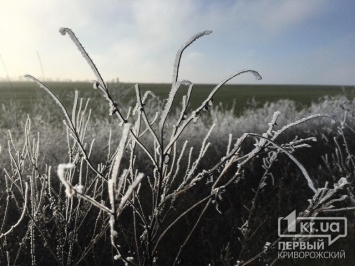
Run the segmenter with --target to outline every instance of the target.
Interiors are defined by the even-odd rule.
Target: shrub
[[[328,183],[310,177],[306,169],[296,157],[297,152],[306,150],[316,139],[311,136],[289,138],[287,132],[312,120],[329,117],[319,114],[312,114],[277,127],[281,112],[269,113],[276,107],[271,105],[254,112],[247,112],[241,119],[226,115],[213,106],[213,96],[228,80],[245,73],[254,74],[257,79],[261,78],[257,71],[251,70],[240,71],[226,78],[215,87],[199,107],[192,109],[189,105],[193,84],[189,81],[179,79],[180,62],[184,50],[199,38],[211,32],[206,31],[193,36],[177,53],[174,64],[172,86],[169,96],[162,105],[152,108],[152,92],[144,92],[136,85],[136,103],[134,108],[122,108],[111,95],[110,89],[86,51],[70,29],[63,28],[59,31],[64,35],[68,34],[93,70],[97,80],[93,82],[94,88],[101,92],[109,104],[109,114],[117,118],[118,122],[113,131],[103,130],[94,134],[106,121],[90,125],[90,111],[86,102],[75,91],[72,112],[68,110],[47,86],[32,76],[26,75],[49,94],[62,110],[66,132],[66,144],[60,142],[54,147],[62,161],[68,161],[59,165],[55,174],[51,166],[39,162],[41,136],[33,136],[31,132],[31,119],[27,119],[24,128],[23,140],[16,144],[11,134],[9,138],[9,161],[3,171],[6,190],[1,196],[6,201],[0,235],[1,241],[0,260],[8,264],[15,264],[30,257],[31,265],[50,261],[60,265],[99,264],[119,264],[136,265],[218,263],[246,265],[257,260],[267,263],[278,260],[274,253],[279,239],[269,231],[260,232],[261,227],[268,229],[277,217],[288,213],[293,206],[282,206],[282,198],[272,197],[276,189],[279,197],[286,194],[287,185],[283,178],[274,176],[270,171],[280,162],[289,162],[288,167],[294,166],[296,173],[293,182],[312,199],[301,216],[316,216],[322,212],[339,210],[331,203],[344,201],[344,188],[348,188],[350,176],[343,178],[335,177],[332,182],[339,185],[330,190]],[[248,124],[251,120],[264,122],[267,116],[270,122],[265,126],[255,123],[255,133],[245,133],[250,128],[230,128],[234,134],[225,134],[228,127]],[[187,89],[176,114],[172,109],[177,90]],[[232,241],[224,235],[218,236],[227,223],[239,238]],[[16,234],[24,238],[19,244],[13,240]],[[348,161],[349,172],[353,170],[352,159]],[[100,139],[100,145],[95,145],[95,135]],[[281,208],[271,211],[277,203]],[[292,109],[292,105],[280,103]],[[265,217],[269,217],[270,221],[266,223]],[[214,132],[217,123],[219,128]],[[67,156],[64,160],[64,150]]]

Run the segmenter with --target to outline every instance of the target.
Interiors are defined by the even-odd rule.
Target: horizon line
[[[233,86],[237,85],[248,86],[326,86],[347,87],[355,87],[355,85],[343,84],[324,84],[318,83],[320,84],[294,83],[261,83],[255,82],[257,83],[227,83],[223,86],[233,85]],[[41,80],[42,82],[55,83],[91,83],[95,80],[84,79],[80,80],[66,79],[50,79],[46,78],[46,79]],[[141,82],[123,81],[119,81],[112,79],[106,83],[129,84],[146,84],[167,85],[171,85],[171,82]],[[10,80],[2,78],[0,79],[0,83],[10,83],[15,82],[32,83],[32,81],[25,78],[17,79],[10,79]],[[214,83],[193,83],[193,85],[217,85],[218,82]]]

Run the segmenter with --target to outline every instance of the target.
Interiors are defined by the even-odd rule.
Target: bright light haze
[[[186,50],[181,63],[180,78],[189,80],[195,83],[216,83],[236,71],[246,69],[256,69],[264,79],[258,82],[250,74],[234,79],[231,83],[284,84],[320,84],[355,85],[355,0],[300,0],[230,1],[177,0],[173,1],[153,0],[126,1],[100,0],[51,0],[39,1],[1,0],[0,19],[0,80],[17,79],[25,74],[31,74],[43,80],[91,80],[95,77],[69,37],[59,34],[59,28],[66,27],[71,28],[92,57],[105,80],[109,81],[118,77],[121,82],[171,82],[173,64],[176,52],[192,35],[204,30],[213,30],[212,34],[201,38]]]

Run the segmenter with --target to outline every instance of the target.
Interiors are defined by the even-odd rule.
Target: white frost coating
[[[77,195],[76,196],[80,197],[86,200],[95,206],[107,213],[112,214],[112,210],[108,208],[87,195],[83,194],[83,189],[85,188],[81,185],[77,185],[73,187],[65,178],[65,170],[68,169],[72,169],[76,166],[75,165],[71,163],[67,163],[69,164],[62,164],[58,165],[57,173],[60,180],[65,187],[65,191],[68,198],[72,197],[75,193]]]
[[[78,100],[78,92],[79,91],[75,90],[74,97],[74,102],[72,110],[72,120],[75,126],[78,127],[78,123],[76,123],[76,112]],[[79,109],[80,111],[80,108]]]
[[[57,173],[60,180],[65,187],[65,191],[68,198],[72,197],[75,193],[75,191],[72,187],[67,181],[65,178],[65,170],[68,169],[72,169],[76,166],[74,164],[70,163],[66,164],[59,164],[58,166]]]
[[[259,142],[260,144],[261,140],[264,140],[266,142],[270,143],[272,145],[276,148],[280,150],[288,156],[298,167],[301,171],[307,182],[308,186],[315,194],[317,193],[317,189],[315,189],[313,182],[308,173],[304,167],[292,154],[282,147],[274,142],[272,139],[268,139],[264,136],[256,134],[250,133],[247,135],[252,136],[261,139]],[[254,156],[260,149],[260,147],[256,147],[253,151],[249,153],[248,157]]]
[[[3,233],[0,234],[0,240],[3,236],[4,237],[13,231],[13,229],[17,227],[23,219],[25,215],[27,208],[26,208],[28,201],[28,184],[29,183],[25,182],[25,201],[24,203],[22,212],[20,217],[16,223],[10,227],[10,228],[7,232]]]
[[[211,30],[208,30],[198,33],[190,38],[178,51],[175,58],[174,65],[174,70],[172,82],[174,85],[178,79],[179,68],[182,55],[182,54],[186,48],[192,44],[195,41],[201,37],[211,34],[212,32]]]
[[[208,30],[204,31],[196,34],[189,39],[178,51],[175,58],[172,82],[172,88],[169,94],[169,97],[167,102],[162,113],[161,118],[159,125],[159,128],[162,133],[165,121],[169,111],[170,111],[171,105],[173,101],[177,91],[182,84],[187,85],[191,85],[191,83],[192,82],[183,80],[184,81],[178,81],[179,70],[181,58],[183,53],[185,49],[189,46],[195,41],[201,37],[208,35],[212,33],[212,31]]]
[[[131,195],[136,186],[139,184],[144,176],[144,174],[139,172],[136,178],[133,183],[129,186],[125,194],[122,198],[119,207],[119,211],[122,210],[125,204]]]
[[[219,83],[211,92],[206,99],[201,105],[200,107],[195,110],[199,112],[205,107],[205,106],[209,104],[210,101],[218,90],[226,83],[233,78],[245,73],[250,73],[254,75],[257,80],[261,80],[262,78],[260,74],[256,71],[252,70],[241,70],[243,71],[239,71],[231,75]]]
[[[73,129],[73,125],[69,116],[68,112],[61,102],[60,101],[49,88],[44,85],[44,84],[34,77],[32,75],[26,74],[24,77],[29,79],[35,82],[50,95],[59,106],[62,110],[64,114],[66,119],[67,119],[67,125],[72,131]]]
[[[177,92],[181,85],[191,85],[191,83],[190,81],[182,80],[184,81],[179,81],[173,84],[172,88],[169,93],[168,99],[161,116],[161,119],[159,125],[160,130],[161,130],[162,132],[165,121],[170,110],[174,99]]]
[[[129,123],[125,123],[123,129],[121,139],[119,145],[115,159],[114,165],[113,166],[111,178],[113,183],[114,188],[116,183],[116,182],[120,165],[127,140],[129,135],[129,131],[131,127],[131,124]],[[119,194],[124,180],[122,179],[124,178],[120,178],[118,186],[118,192]]]
[[[69,36],[77,47],[80,52],[90,66],[98,80],[103,89],[107,90],[106,84],[105,83],[98,70],[96,66],[84,48],[82,44],[81,44],[76,36],[72,30],[68,28],[60,28],[59,32],[63,35],[64,35],[68,34]]]
[[[317,192],[317,191],[314,186],[313,182],[308,173],[302,164],[292,155],[287,151],[279,146],[277,147],[282,150],[298,167],[301,171],[307,182],[309,188],[315,193]],[[273,145],[275,145],[274,143]]]
[[[193,120],[198,120],[200,112],[206,107],[204,106],[208,106],[210,101],[214,98],[213,97],[220,88],[226,83],[233,78],[245,73],[249,73],[253,74],[256,78],[258,80],[262,79],[261,75],[256,71],[252,70],[243,70],[233,74],[221,82],[212,90],[208,96],[204,101],[196,110],[192,112],[190,117],[186,119],[184,123],[182,124],[174,135],[171,139],[169,143],[166,147],[164,151],[167,152],[171,147],[184,130],[187,125]],[[161,120],[160,126],[160,130],[164,124],[163,120]]]
[[[267,133],[270,137],[272,135],[272,131],[274,127],[276,124],[278,118],[281,113],[279,112],[281,111],[276,111],[273,115],[272,119],[270,123],[268,123],[269,127],[268,131],[267,132]]]
[[[132,257],[127,257],[126,260],[130,262],[133,262],[134,260],[134,258]]]
[[[281,129],[276,132],[275,133],[273,138],[271,139],[274,140],[281,134],[281,133],[290,128],[296,126],[305,122],[309,120],[322,117],[331,119],[331,121],[333,121],[335,120],[331,117],[326,115],[320,114],[314,114],[296,121],[287,125],[283,126]]]
[[[341,177],[343,178],[340,178],[336,184],[333,186],[336,188],[341,188],[349,184],[349,183],[345,177]]]
[[[109,198],[112,210],[114,209],[114,183],[112,179],[108,180],[108,188]]]
[[[74,190],[78,192],[79,193],[83,194],[84,192],[84,187],[85,186],[81,185],[78,184],[74,186]]]

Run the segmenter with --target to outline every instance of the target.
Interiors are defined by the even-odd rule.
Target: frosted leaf
[[[267,252],[271,246],[271,243],[270,242],[266,242],[263,249],[264,249],[264,252]]]
[[[177,82],[179,72],[179,68],[182,55],[182,54],[186,48],[199,38],[203,36],[208,35],[212,33],[212,31],[208,30],[201,32],[191,37],[178,51],[175,58],[174,65],[173,77],[172,82],[175,83]]]
[[[99,82],[95,81],[93,81],[93,87],[94,89],[98,89],[99,87]]]
[[[214,176],[213,175],[209,175],[207,179],[206,184],[212,183],[213,181]]]
[[[69,34],[68,35],[77,47],[80,52],[90,66],[102,87],[107,90],[107,87],[96,66],[84,48],[82,44],[81,44],[76,36],[72,30],[68,28],[63,28],[60,28],[59,32],[63,35]]]
[[[110,104],[109,111],[109,115],[112,116],[116,111],[116,107],[111,103]]]
[[[246,222],[239,228],[238,229],[240,230],[244,237],[246,237],[249,233],[249,224],[247,219]]]
[[[182,117],[182,120],[186,120],[187,118],[187,114],[185,112]]]
[[[223,199],[222,195],[223,191],[220,192],[222,193],[217,194],[218,199],[222,201]]]
[[[221,210],[219,208],[218,202],[216,200],[212,200],[212,204],[216,205],[215,206],[216,211],[220,214],[222,214]]]
[[[134,189],[138,186],[142,179],[143,179],[144,175],[143,173],[138,173],[138,174],[132,184],[129,186],[124,195],[121,199],[120,205],[119,206],[119,210],[122,210],[130,196],[132,195]]]
[[[198,113],[197,112],[194,118],[193,117],[193,122],[197,122],[200,117],[200,114]]]
[[[68,198],[72,197],[75,193],[75,192],[72,188],[70,184],[65,178],[65,170],[69,169],[73,169],[75,166],[74,164],[70,163],[66,164],[60,164],[58,165],[57,174],[60,180],[65,187],[65,192]]]
[[[211,106],[213,105],[213,99],[212,98],[208,101],[208,105]]]
[[[188,80],[181,80],[178,82],[182,85],[188,86],[192,84],[192,82]]]
[[[252,73],[255,77],[257,80],[261,80],[262,79],[261,75],[257,72],[256,71],[252,71]]]
[[[348,184],[349,184],[345,177],[341,177],[343,178],[340,178],[338,182],[336,182],[338,183],[333,186],[336,188],[340,188]]]
[[[119,124],[120,127],[124,126],[123,125],[128,123],[128,120],[124,119],[125,120],[121,120],[121,122]]]
[[[145,241],[147,238],[147,232],[146,229],[140,237],[140,240],[143,241]]]
[[[266,183],[264,182],[262,182],[259,187],[261,189],[266,186]]]
[[[76,166],[72,163],[67,163],[69,164],[62,164],[58,165],[58,168],[57,172],[59,176],[64,176],[64,170],[68,169],[72,169]]]
[[[170,160],[170,155],[169,154],[165,154],[164,157],[164,164],[168,164]]]
[[[78,185],[78,184],[74,186],[74,189],[79,193],[83,194],[84,192],[84,186],[82,185]]]
[[[118,232],[114,230],[114,231],[111,232],[112,237],[117,238],[118,234]]]
[[[59,29],[59,32],[63,35],[67,34],[66,33],[66,28],[63,28],[63,27]]]

